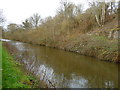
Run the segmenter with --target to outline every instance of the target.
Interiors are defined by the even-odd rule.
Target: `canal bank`
[[[9,54],[6,49],[7,48],[2,48],[2,88],[33,88],[40,87],[39,85],[39,81],[34,77],[36,76],[31,75],[33,74],[23,72],[22,68],[23,64],[22,66],[19,62],[16,62],[14,57]]]
[[[37,39],[33,37],[32,39],[29,39],[30,35],[26,33],[25,34],[23,30],[23,34],[22,32],[20,33],[22,34],[18,34],[18,37],[14,38],[14,36],[12,37],[8,37],[8,39],[19,41],[32,44],[36,44],[41,46],[45,46],[53,48],[60,49],[66,51],[77,53],[83,55],[93,57],[98,59],[99,60],[107,61],[111,62],[118,63],[120,62],[118,58],[118,39],[108,39],[108,38],[104,36],[92,35],[86,34],[82,34],[75,36],[71,37],[67,37],[69,38],[68,40],[66,35],[66,40],[62,41],[61,40],[55,41],[48,40],[44,39],[46,40]],[[22,39],[23,37],[25,38],[23,39]],[[40,38],[39,36],[38,38]],[[22,36],[24,36],[22,37],[21,37]]]

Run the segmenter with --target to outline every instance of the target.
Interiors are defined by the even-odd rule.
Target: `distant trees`
[[[33,27],[31,22],[27,19],[23,22],[22,21],[23,27],[23,29],[28,30],[33,28],[31,27]]]
[[[28,18],[24,21],[22,23],[22,27],[20,27],[17,25],[12,25],[8,26],[8,30],[9,29],[13,30],[11,31],[18,30],[18,28],[22,28],[24,30],[36,30],[43,31],[44,35],[52,36],[49,39],[52,37],[52,39],[55,39],[55,36],[58,35],[62,35],[67,36],[69,37],[71,33],[77,30],[80,32],[84,32],[85,33],[89,31],[93,28],[97,26],[101,27],[107,22],[113,19],[114,18],[117,11],[117,7],[118,7],[116,3],[112,2],[106,2],[106,0],[103,0],[103,2],[97,2],[99,1],[93,2],[89,2],[89,8],[83,12],[83,6],[80,4],[77,5],[71,2],[66,1],[68,0],[64,0],[60,2],[60,6],[58,10],[57,9],[57,14],[53,17],[46,17],[45,19],[41,19],[41,16],[37,13],[33,14],[32,16]]]
[[[66,2],[61,2],[61,9],[59,13],[63,14],[65,18],[69,18],[74,16],[74,9],[75,5],[72,3],[68,2],[64,1]]]
[[[36,14],[32,14],[34,15],[24,21],[23,23],[22,21],[23,27],[23,28],[27,30],[35,28],[33,29],[36,29],[40,24],[41,20],[41,16],[37,13]]]
[[[5,22],[5,18],[3,17],[3,13],[1,9],[0,10],[0,24],[4,22]]]
[[[61,5],[58,11],[58,13],[59,17],[57,17],[62,19],[61,24],[61,29],[66,30],[67,30],[67,34],[69,35],[70,34],[70,30],[72,30],[76,28],[77,26],[77,22],[78,22],[76,18],[76,16],[80,15],[81,14],[83,10],[82,9],[82,5],[81,4],[77,5],[76,5],[71,2],[65,1],[61,1],[61,3],[60,1]]]
[[[17,31],[20,30],[18,31],[23,30],[30,30],[35,29],[40,25],[41,19],[40,14],[39,16],[37,12],[36,14],[35,14],[29,18],[22,22],[22,25],[18,25],[14,23],[12,23],[7,26],[7,30],[13,32]]]
[[[13,32],[17,30],[18,30],[18,25],[13,23],[12,23],[7,26],[7,30]]]
[[[60,14],[64,16],[64,18],[70,18],[68,19],[72,18],[71,19],[78,15],[82,13],[82,5],[81,4],[77,5],[76,5],[71,2],[63,1],[61,1],[61,6],[59,10],[58,9],[58,14]]]
[[[5,16],[4,18],[3,13],[1,9],[0,10],[0,37],[2,37],[4,33],[3,30],[4,32],[3,24],[2,26],[3,22],[5,22]]]
[[[35,14],[29,18],[29,20],[33,27],[37,28],[39,25],[41,20],[41,16],[37,13]]]
[[[2,37],[2,34],[3,28],[4,27],[0,26],[0,37]]]

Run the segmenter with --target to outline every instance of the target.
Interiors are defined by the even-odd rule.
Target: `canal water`
[[[64,50],[59,50],[43,46],[29,44],[20,42],[7,40],[3,40],[5,45],[8,47],[17,58],[16,60],[22,63],[24,63],[25,67],[25,70],[27,70],[35,74],[41,80],[45,82],[48,86],[48,87],[65,88],[117,88],[118,86],[118,65],[113,63],[102,61],[98,60],[94,58],[85,56],[70,52],[62,51]]]

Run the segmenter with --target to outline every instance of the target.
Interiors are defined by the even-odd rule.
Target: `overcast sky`
[[[28,18],[34,14],[34,13],[38,13],[40,14],[42,18],[44,18],[48,16],[54,16],[56,12],[56,11],[60,5],[60,0],[0,0],[0,9],[4,10],[3,11],[3,13],[7,20],[7,23],[14,23],[21,24],[21,22],[27,18]],[[80,3],[85,5],[84,8],[86,8],[87,7],[86,2],[87,4],[87,0],[69,0],[76,4],[80,4]]]

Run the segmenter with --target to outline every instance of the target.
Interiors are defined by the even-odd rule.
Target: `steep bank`
[[[116,62],[119,62],[118,57],[118,45],[117,40],[109,40],[105,37],[103,36],[99,36],[95,37],[97,36],[79,35],[81,36],[77,36],[80,38],[72,38],[69,40],[65,42],[61,42],[52,44],[49,42],[45,43],[47,44],[41,43],[38,42],[38,43],[32,40],[27,41],[23,39],[24,40],[9,38],[7,39],[11,39],[24,42],[34,44],[46,46],[50,47],[64,50],[73,52],[81,54],[88,56],[91,56],[97,58],[101,60]]]
[[[54,34],[49,31],[43,30],[36,30],[22,31],[12,32],[14,33],[9,32],[5,34],[5,38],[9,39],[14,40],[20,41],[28,43],[41,45],[50,47],[64,50],[74,52],[80,54],[86,55],[87,56],[91,56],[97,58],[101,60],[109,61],[118,63],[119,62],[120,62],[118,59],[118,36],[119,28],[117,26],[117,19],[115,19],[110,22],[106,24],[102,27],[95,28],[89,32],[85,33],[79,33],[79,30],[72,31],[70,34],[62,33],[62,34],[57,31]]]

